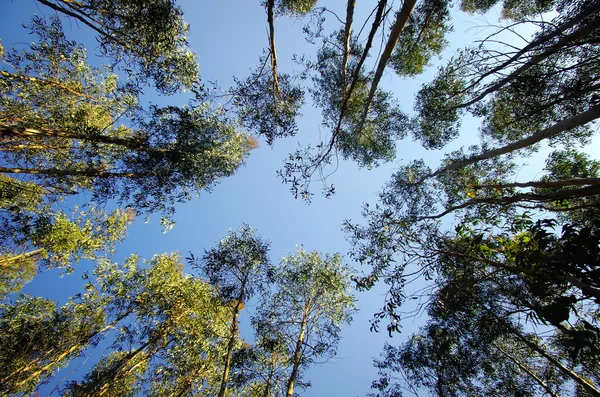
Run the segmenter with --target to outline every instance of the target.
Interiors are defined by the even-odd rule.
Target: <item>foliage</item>
[[[198,81],[199,68],[194,53],[189,49],[186,36],[190,27],[183,21],[183,13],[173,0],[153,0],[149,1],[133,0],[85,0],[76,2],[65,0],[36,0],[40,3],[91,28],[97,36],[102,53],[111,57],[114,61],[122,64],[121,68],[144,84],[149,79],[153,80],[156,87],[161,93],[172,94],[181,89],[190,88]]]
[[[263,295],[258,313],[252,320],[262,343],[269,343],[271,358],[277,351],[289,368],[286,381],[286,396],[291,397],[302,372],[319,358],[329,358],[335,355],[342,324],[351,322],[351,316],[355,309],[355,300],[350,291],[350,269],[343,264],[339,254],[322,256],[319,252],[309,252],[301,249],[294,255],[288,255],[282,259],[281,267],[275,274],[275,292]]]
[[[9,166],[0,169],[3,174],[26,174],[26,180],[44,188],[51,187],[46,196],[62,197],[82,191],[92,191],[93,200],[102,204],[114,199],[135,209],[136,213],[161,211],[167,219],[172,216],[174,203],[189,200],[192,194],[211,187],[223,177],[231,175],[242,164],[255,143],[250,137],[235,130],[220,110],[211,109],[210,104],[194,101],[188,106],[151,107],[147,112],[139,106],[136,92],[127,85],[120,85],[116,77],[87,65],[83,48],[65,38],[58,18],[48,23],[38,18],[32,22],[32,31],[39,36],[41,42],[32,44],[28,50],[6,52],[5,61],[15,72],[3,71],[0,77],[2,94],[0,113],[2,141],[1,161]]]

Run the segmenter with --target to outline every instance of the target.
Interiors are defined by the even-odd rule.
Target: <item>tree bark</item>
[[[0,258],[0,267],[4,267],[8,266],[12,262],[28,258],[34,256],[43,252],[45,250],[41,249],[36,249],[29,252],[12,256],[4,259]]]
[[[496,184],[478,185],[473,187],[475,190],[487,188],[496,189],[503,189],[524,187],[545,188],[550,188],[574,186],[582,186],[587,185],[600,184],[600,178],[572,178],[574,179],[569,179],[554,181],[541,181],[519,182],[504,184]]]
[[[293,363],[292,371],[288,380],[287,384],[287,388],[286,397],[293,397],[294,385],[299,371],[300,363],[302,356],[302,347],[304,342],[306,330],[308,319],[308,314],[310,310],[310,301],[306,304],[301,323],[300,332],[297,339],[292,363]]]
[[[367,57],[377,31],[382,21],[383,13],[388,0],[379,0],[377,11],[360,60],[354,72],[350,86],[345,92],[344,97],[340,109],[340,113],[336,127],[331,137],[327,150],[323,153],[315,165],[315,169],[323,161],[324,161],[335,146],[336,139],[339,134],[344,117],[348,107],[348,103],[357,84],[360,76],[360,72]]]
[[[523,364],[518,360],[502,349],[498,344],[492,343],[492,345],[506,357],[511,361],[517,365],[520,369],[526,373],[542,387],[550,396],[555,397],[559,397],[542,379],[529,368]]]
[[[227,350],[221,383],[220,388],[218,393],[218,397],[224,397],[226,392],[232,357],[236,338],[238,331],[238,316],[240,311],[242,299],[243,295],[244,295],[245,285],[242,285],[242,292],[235,303],[235,305],[232,316],[232,321],[230,327],[230,338],[229,338]]]
[[[274,16],[274,0],[268,0],[267,5],[267,17],[269,28],[269,39],[270,49],[271,63],[273,82],[273,96],[276,103],[279,93],[279,88],[277,72],[277,58],[275,41]]]
[[[506,324],[508,330],[527,346],[531,349],[539,354],[547,360],[564,374],[578,384],[591,395],[596,397],[600,397],[600,391],[588,380],[582,377],[569,368],[564,365],[558,360],[552,356],[537,344],[528,340],[527,338],[510,325]]]
[[[353,21],[354,11],[356,0],[348,0],[347,4],[346,17],[345,27],[344,32],[344,56],[342,66],[342,80],[344,88],[346,88],[347,72],[347,65],[350,51],[350,47],[352,27]]]
[[[141,178],[147,176],[147,174],[139,174],[128,172],[108,172],[103,170],[95,169],[73,170],[68,169],[64,170],[54,168],[46,169],[15,168],[0,167],[0,173],[9,174],[9,173],[20,174],[41,175],[58,177],[61,176],[82,176],[94,178]]]
[[[361,133],[363,127],[367,117],[370,107],[372,101],[385,68],[389,60],[401,34],[416,4],[416,0],[404,0],[404,2],[401,10],[397,15],[396,20],[389,37],[384,50],[380,58],[370,89],[357,132],[357,133]]]
[[[541,141],[558,135],[563,132],[586,124],[596,119],[600,118],[600,105],[596,105],[584,112],[567,119],[561,121],[551,126],[528,137],[499,148],[487,151],[479,155],[473,156],[465,160],[452,163],[439,169],[433,173],[428,175],[425,179],[435,177],[447,171],[459,169],[474,163],[492,158],[518,150],[535,144]]]
[[[130,312],[126,312],[118,317],[112,322],[104,327],[91,333],[83,340],[70,347],[51,361],[37,370],[31,373],[15,385],[17,387],[13,391],[17,390],[31,380],[39,376],[43,375],[43,373],[49,370],[54,366],[58,365],[61,361],[81,348],[86,345],[96,336],[111,329],[119,322],[131,314]],[[21,373],[26,371],[28,368],[15,370],[8,376],[1,380],[2,383],[5,383],[12,378]],[[35,360],[39,362],[44,358],[40,358]]]
[[[496,73],[509,66],[525,54],[531,51],[536,47],[554,38],[573,26],[600,9],[600,3],[596,2],[587,8],[570,20],[552,30],[552,31],[542,35],[537,38],[517,52],[517,53],[501,64],[484,73],[464,90],[465,92],[472,89],[484,79]]]
[[[144,145],[142,139],[120,138],[111,136],[96,134],[84,134],[72,132],[29,128],[19,129],[3,124],[0,128],[0,135],[7,137],[37,137],[60,138],[80,140],[93,143],[110,144],[124,147],[133,151],[150,152],[165,152],[165,150],[152,148]]]
[[[418,217],[410,221],[419,221],[427,219],[439,219],[453,212],[480,204],[508,205],[520,202],[544,202],[576,198],[586,197],[600,194],[600,184],[594,184],[594,185],[578,189],[568,189],[546,194],[521,193],[510,196],[495,198],[477,198],[469,200],[459,205],[451,207],[440,213],[433,215]]]

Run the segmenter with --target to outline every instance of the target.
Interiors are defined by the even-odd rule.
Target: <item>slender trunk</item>
[[[96,169],[71,170],[67,169],[63,170],[54,168],[46,169],[18,168],[14,168],[0,167],[0,173],[9,174],[20,174],[41,175],[53,177],[70,176],[81,176],[93,178],[141,178],[147,176],[147,174],[141,174],[126,172],[116,173],[118,172],[112,172]]]
[[[580,186],[596,184],[600,184],[600,178],[572,178],[574,179],[569,179],[554,181],[541,181],[519,182],[504,184],[496,184],[478,185],[473,187],[475,190],[487,188],[496,189],[504,189],[520,187],[549,188],[573,186]]]
[[[505,77],[494,83],[474,98],[465,103],[459,105],[454,108],[464,108],[473,105],[481,100],[491,93],[498,90],[513,81],[528,70],[559,51],[563,48],[584,37],[600,27],[600,18],[595,18],[582,27],[570,34],[565,36],[540,54],[525,62],[525,64],[521,66]]]
[[[89,334],[85,339],[65,350],[50,362],[29,374],[27,377],[16,384],[13,391],[17,390],[25,384],[39,376],[42,376],[46,372],[79,349],[87,345],[95,337],[111,329],[119,322],[128,316],[129,316],[130,312],[126,312],[118,317],[112,322],[104,327]],[[0,383],[5,383],[12,378],[25,371],[22,369],[18,369],[0,381]],[[38,363],[44,359],[42,357],[35,360]]]
[[[162,336],[159,332],[158,334],[149,339],[135,350],[127,354],[127,355],[120,359],[118,365],[113,368],[108,372],[103,374],[98,378],[94,379],[93,383],[89,385],[92,389],[89,393],[87,397],[100,397],[106,394],[108,390],[108,386],[115,381],[121,372],[130,362],[147,348],[156,344]],[[122,373],[129,373],[139,365],[145,361],[143,360],[135,364]],[[146,354],[146,360],[153,354],[148,352]]]
[[[270,397],[271,393],[272,380],[275,372],[277,354],[276,352],[272,352],[271,361],[271,366],[269,370],[269,374],[266,382],[265,389],[264,394],[263,392],[263,397]]]
[[[148,152],[164,152],[167,150],[148,147],[142,139],[122,138],[111,136],[95,134],[83,134],[74,132],[38,129],[29,128],[19,129],[3,124],[0,128],[0,135],[7,137],[38,137],[61,138],[80,140],[92,143],[110,144],[124,147],[133,151]]]
[[[526,373],[544,389],[550,396],[555,397],[559,397],[542,379],[529,368],[514,357],[508,353],[503,350],[500,346],[495,343],[491,343],[500,353],[506,357],[515,364],[523,371]]]
[[[373,99],[379,83],[389,60],[401,34],[416,4],[416,0],[404,0],[404,2],[401,10],[397,15],[396,20],[389,37],[384,50],[381,56],[374,76],[363,112],[360,121],[357,133],[361,132],[365,122]]]
[[[279,93],[279,87],[277,73],[277,58],[275,41],[274,16],[274,0],[268,0],[267,5],[267,16],[269,28],[269,37],[270,49],[271,63],[273,82],[273,96],[276,103]]]
[[[352,27],[353,21],[354,11],[356,0],[348,0],[347,5],[346,18],[344,36],[344,56],[342,66],[342,80],[344,88],[346,88],[347,78],[347,65],[350,51],[350,47]]]
[[[232,357],[235,343],[238,332],[238,316],[240,312],[241,308],[241,304],[245,285],[242,285],[242,292],[235,303],[235,305],[232,316],[232,321],[230,327],[230,338],[229,338],[222,378],[220,388],[218,393],[218,397],[224,397],[226,392]]]
[[[506,324],[508,330],[527,346],[531,349],[539,354],[547,360],[565,375],[570,378],[588,392],[592,396],[600,397],[600,391],[588,380],[582,377],[553,357],[537,344],[529,340],[510,325]]]
[[[336,127],[331,138],[327,149],[320,158],[315,165],[315,167],[325,160],[334,147],[335,146],[336,138],[339,133],[348,105],[350,99],[359,79],[361,70],[365,61],[368,56],[371,47],[376,33],[381,23],[387,0],[380,0],[378,4],[378,8],[361,57],[353,74],[352,80],[349,88],[345,93],[340,109],[340,113]]]
[[[58,82],[50,81],[45,79],[17,74],[10,73],[5,71],[0,71],[0,75],[10,79],[23,81],[27,83],[33,83],[57,88],[61,90],[69,93],[76,96],[85,98],[94,101],[98,99],[86,94],[72,89]]]
[[[306,330],[308,319],[308,314],[310,310],[310,301],[306,304],[301,323],[300,332],[297,339],[292,363],[293,363],[292,371],[288,380],[287,384],[287,388],[286,397],[293,397],[293,393],[294,389],[295,381],[298,375],[301,360],[302,356],[302,347],[304,342]]]
[[[0,267],[7,267],[13,262],[32,257],[41,253],[45,250],[42,249],[36,249],[29,252],[12,256],[7,258],[0,258]]]
[[[482,262],[497,269],[505,270],[515,274],[523,273],[524,274],[535,277],[539,277],[546,281],[562,283],[566,282],[579,289],[586,295],[600,300],[600,290],[586,283],[574,276],[542,272],[530,268],[508,265],[504,263],[491,260],[486,258],[476,257],[459,252],[444,250],[436,250],[437,253],[456,257],[459,257]]]
[[[410,221],[419,221],[427,219],[439,219],[453,212],[480,204],[504,205],[508,205],[520,202],[546,202],[566,199],[579,198],[596,195],[600,194],[600,183],[594,185],[578,189],[567,189],[545,194],[522,193],[504,197],[494,198],[479,198],[471,199],[459,205],[451,207],[440,213],[433,215],[418,217]]]
[[[563,132],[586,124],[600,117],[600,105],[597,105],[584,112],[570,118],[561,121],[550,127],[536,133],[528,137],[499,148],[487,151],[479,155],[473,156],[465,160],[452,163],[439,169],[433,173],[428,175],[425,179],[435,177],[445,172],[462,168],[471,164],[513,152],[535,144],[541,141],[558,135]]]
[[[537,38],[517,52],[517,53],[501,64],[484,73],[476,80],[465,89],[465,92],[472,89],[484,79],[496,73],[509,66],[516,61],[522,56],[528,52],[532,51],[536,47],[564,33],[564,32],[594,13],[600,9],[600,3],[596,2],[587,8],[570,20],[552,30],[552,31],[542,35]]]

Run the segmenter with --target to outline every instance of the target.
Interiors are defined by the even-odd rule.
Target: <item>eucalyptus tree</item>
[[[189,200],[192,194],[211,187],[221,178],[232,174],[239,167],[255,144],[252,138],[237,131],[221,112],[199,99],[191,102],[189,106],[153,106],[146,110],[139,106],[137,93],[127,84],[120,84],[115,75],[87,65],[84,48],[66,39],[59,20],[55,18],[48,22],[36,17],[29,27],[40,39],[21,52],[9,50],[2,59],[8,69],[0,73],[2,97],[0,112],[1,157],[3,165],[0,170],[3,175],[23,175],[25,180],[41,187],[45,198],[55,198],[90,190],[93,200],[102,204],[112,199],[132,206],[137,213],[161,211],[168,218],[173,214],[173,203]]]
[[[80,1],[58,0],[35,0],[40,4],[91,29],[99,42],[101,53],[113,59],[116,63],[120,63],[120,68],[141,83],[152,80],[159,91],[166,94],[171,94],[185,88],[190,88],[198,81],[199,67],[195,55],[188,46],[186,35],[190,27],[183,19],[183,11],[173,0],[152,0],[148,1],[130,0],[111,1],[107,0],[86,0]]]
[[[289,397],[294,396],[294,388],[301,378],[302,372],[317,360],[334,357],[340,337],[341,325],[351,322],[351,316],[355,309],[355,300],[351,292],[350,269],[344,264],[339,254],[322,256],[319,252],[310,252],[300,249],[296,254],[284,257],[275,277],[275,290],[268,294],[263,295],[257,314],[252,319],[261,336],[267,335],[278,344],[272,348],[271,358],[283,361],[286,365],[285,395]],[[268,396],[266,386],[264,396]]]
[[[391,307],[406,299],[403,293],[408,273],[434,278],[437,271],[430,266],[444,254],[437,243],[451,233],[445,229],[448,221],[471,228],[506,230],[514,218],[528,211],[538,211],[542,218],[557,217],[564,228],[581,221],[593,229],[599,212],[598,195],[597,163],[584,153],[594,131],[594,122],[600,115],[595,94],[597,81],[597,18],[600,10],[597,3],[581,1],[538,4],[544,10],[555,8],[559,13],[550,24],[540,23],[540,31],[525,45],[503,53],[483,42],[480,47],[464,50],[442,68],[432,82],[424,85],[415,102],[416,117],[410,122],[413,135],[429,148],[442,148],[459,134],[461,122],[467,113],[482,118],[481,144],[447,153],[440,166],[435,169],[421,159],[402,166],[381,192],[378,205],[364,208],[366,225],[347,224],[348,237],[354,242],[356,259],[372,268],[358,283],[367,289],[380,279],[387,281],[393,296],[384,306]],[[538,180],[523,180],[518,176],[523,156],[534,155],[543,142],[554,147]],[[523,24],[528,7],[517,7],[508,16]],[[542,266],[529,275],[549,277]],[[503,257],[495,261],[500,265],[511,265],[510,261]],[[570,286],[575,288],[576,280],[571,280]]]
[[[291,154],[279,174],[284,181],[290,183],[293,194],[309,199],[311,180],[318,177],[326,184],[324,167],[334,161],[337,152],[363,166],[371,167],[395,158],[395,142],[404,137],[408,130],[427,144],[427,129],[444,129],[436,124],[449,123],[443,117],[453,117],[452,102],[460,102],[460,94],[467,92],[453,92],[454,80],[447,78],[434,80],[427,95],[425,88],[417,99],[417,117],[410,121],[394,105],[384,104],[393,101],[391,94],[384,94],[383,104],[376,98],[385,92],[378,87],[386,68],[393,68],[400,77],[413,77],[423,72],[433,58],[441,53],[447,45],[446,35],[451,31],[450,2],[443,0],[403,1],[396,12],[386,0],[378,1],[361,29],[355,34],[355,1],[348,1],[344,21],[334,11],[318,7],[313,10],[316,25],[304,28],[310,43],[322,38],[323,48],[317,56],[317,61],[301,62],[305,70],[313,76],[313,87],[315,103],[323,110],[323,124],[329,131],[329,138],[313,147],[306,147]],[[562,10],[567,5],[548,2],[528,2],[526,6],[515,2],[503,2],[502,13],[505,18],[512,19],[516,24],[525,23],[534,15],[554,9]],[[461,10],[471,13],[485,12],[499,1],[481,2],[461,1]],[[326,12],[333,14],[342,27],[331,35],[325,32],[324,23]],[[376,53],[374,72],[368,73],[367,57]],[[378,34],[382,34],[382,48],[374,48],[374,39]],[[490,48],[487,61],[493,62],[495,53]],[[333,194],[333,187],[325,187],[325,195]],[[386,22],[391,25],[389,33],[383,32]],[[364,29],[369,21],[373,22],[369,31]],[[471,62],[467,66],[477,68],[477,62]],[[448,131],[437,132],[438,139]],[[364,47],[358,46],[358,42],[364,43]],[[374,133],[370,127],[375,124]],[[325,58],[322,53],[330,53]]]
[[[103,311],[92,302],[72,301],[58,309],[56,303],[48,299],[33,297],[25,294],[14,302],[3,302],[0,306],[0,358],[0,395],[5,396],[31,393],[55,371],[83,352],[85,348],[97,341],[100,335],[107,330],[105,323],[106,317]]]
[[[403,319],[400,308],[407,297],[406,286],[414,276],[436,280],[427,287],[434,292],[424,297],[430,318],[427,327],[401,347],[387,346],[381,360],[376,363],[382,377],[372,385],[383,395],[392,395],[408,385],[391,381],[404,371],[408,383],[414,388],[425,386],[442,396],[453,391],[459,395],[513,394],[517,390],[536,389],[525,394],[550,392],[561,396],[562,384],[569,380],[592,395],[598,392],[595,364],[600,356],[598,306],[600,294],[598,274],[599,243],[598,226],[577,226],[564,223],[562,234],[556,235],[557,222],[553,219],[533,221],[529,215],[517,216],[500,231],[498,226],[483,226],[476,221],[459,223],[454,233],[443,233],[429,223],[427,233],[405,233],[386,243],[404,254],[406,261],[379,273],[356,279],[360,287],[368,288],[381,278],[391,285],[384,308],[376,316],[373,326],[377,330],[381,320],[390,317],[389,331],[397,331]],[[390,252],[379,251],[372,256],[381,260],[390,260]],[[547,383],[549,373],[555,374],[551,384]],[[523,333],[520,327],[526,327],[530,336]],[[505,377],[508,370],[518,375]],[[545,348],[534,340],[543,341]]]
[[[129,258],[122,267],[108,262],[101,263],[96,270],[97,282],[86,289],[108,296],[107,309],[131,314],[115,325],[120,329],[111,345],[111,354],[100,361],[82,381],[71,382],[65,390],[66,395],[83,395],[90,396],[138,394],[142,391],[148,395],[158,396],[177,395],[203,395],[217,387],[220,378],[217,360],[228,342],[221,337],[225,330],[229,310],[215,295],[213,288],[203,280],[183,274],[183,266],[177,254],[154,256],[147,266],[141,265],[135,257]]]
[[[12,228],[10,223],[5,223],[3,244],[0,248],[0,298],[11,292],[17,292],[42,269],[63,268],[69,274],[73,269],[73,265],[82,259],[94,259],[101,250],[107,253],[113,252],[115,244],[125,238],[126,228],[133,219],[132,210],[116,210],[109,214],[95,208],[90,208],[86,211],[78,210],[70,217],[63,212],[47,212],[42,215],[19,212],[18,229]]]
[[[193,266],[198,269],[211,285],[218,289],[219,296],[230,308],[227,332],[222,336],[228,341],[226,352],[222,358],[222,373],[218,396],[223,397],[227,390],[233,357],[239,336],[239,314],[250,299],[258,292],[267,288],[272,272],[268,256],[269,244],[261,239],[249,225],[242,225],[238,231],[231,231],[217,243],[216,247],[206,251],[202,257],[197,258],[192,254],[188,261]]]

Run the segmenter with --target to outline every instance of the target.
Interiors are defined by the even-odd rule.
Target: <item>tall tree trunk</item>
[[[459,205],[451,207],[442,212],[435,215],[417,217],[417,218],[410,221],[419,221],[427,219],[438,219],[455,211],[481,204],[508,205],[520,202],[546,202],[567,199],[579,198],[598,195],[600,194],[600,184],[593,185],[578,189],[566,189],[555,192],[544,194],[522,193],[504,197],[478,198],[471,199]]]
[[[49,169],[18,168],[17,168],[0,167],[0,173],[11,174],[11,173],[18,174],[43,175],[46,176],[82,176],[94,178],[139,178],[147,176],[146,174],[139,174],[128,172],[112,172],[96,169],[85,169],[81,170],[49,168]]]
[[[152,148],[148,147],[142,139],[128,138],[120,138],[111,136],[96,134],[85,134],[73,132],[30,128],[19,129],[8,125],[2,125],[0,128],[0,135],[7,137],[38,137],[61,138],[72,139],[95,143],[110,144],[124,147],[133,151],[148,152],[165,152],[165,150]]]
[[[95,337],[111,329],[119,322],[131,314],[131,312],[126,312],[119,316],[114,321],[102,328],[91,333],[83,340],[69,347],[50,362],[32,372],[21,381],[17,382],[11,393],[16,391],[21,387],[30,381],[44,374],[70,355],[87,345]],[[4,383],[29,369],[29,367],[25,367],[14,371],[6,377],[0,380],[0,383]],[[44,359],[39,357],[36,361],[38,363]]]
[[[276,103],[279,93],[279,87],[277,73],[277,58],[275,41],[274,16],[274,0],[267,0],[267,16],[269,28],[269,39],[270,49],[271,65],[273,81],[273,96]]]
[[[509,66],[516,61],[522,56],[528,52],[532,51],[541,44],[545,43],[559,35],[563,34],[564,32],[594,13],[600,10],[600,3],[594,1],[594,3],[582,11],[572,19],[558,26],[551,31],[538,37],[507,60],[499,65],[484,73],[464,90],[465,92],[474,88],[478,84],[486,78],[496,73]]]
[[[230,327],[230,334],[225,361],[222,378],[218,394],[218,397],[224,397],[226,392],[228,379],[230,371],[231,362],[235,343],[238,331],[238,315],[240,314],[242,298],[245,294],[242,292],[235,303],[235,305],[232,316],[232,321]],[[243,292],[246,286],[242,286],[242,290]]]
[[[553,357],[537,344],[529,340],[523,335],[510,325],[506,324],[509,331],[528,347],[542,356],[558,369],[566,376],[570,378],[584,389],[591,395],[596,397],[600,397],[600,391],[588,380],[582,377]]]
[[[342,80],[345,91],[347,84],[347,65],[350,51],[350,47],[352,27],[353,21],[354,11],[356,0],[348,0],[347,5],[346,17],[344,33],[344,56],[342,66]]]
[[[416,0],[404,0],[401,10],[397,15],[396,20],[389,37],[384,50],[379,60],[378,64],[370,89],[360,121],[359,127],[356,133],[361,133],[369,111],[371,103],[373,99],[379,83],[389,60],[401,34],[416,4]]]
[[[500,346],[495,343],[491,343],[500,353],[506,357],[515,364],[523,371],[526,373],[547,392],[550,396],[555,397],[559,397],[542,379],[529,368],[514,357],[508,353],[503,350],[501,346]]]
[[[299,334],[297,339],[292,364],[293,362],[292,371],[288,380],[287,384],[287,388],[286,397],[293,397],[294,385],[299,371],[300,363],[302,356],[302,347],[304,342],[306,330],[308,319],[308,314],[310,310],[310,300],[306,305],[304,310]]]
[[[547,188],[551,188],[573,186],[580,186],[596,184],[600,184],[600,178],[572,178],[574,179],[569,179],[554,181],[544,181],[517,182],[504,184],[487,184],[474,186],[473,189],[477,190],[486,188],[497,189],[504,189],[522,187]]]
[[[382,21],[382,19],[387,2],[387,0],[380,0],[378,4],[377,11],[361,57],[354,72],[350,86],[345,92],[343,100],[340,109],[340,113],[336,127],[332,135],[327,149],[320,157],[315,166],[316,167],[323,161],[325,160],[334,147],[336,142],[336,139],[339,134],[344,117],[347,110],[349,101],[355,88],[360,76],[360,72],[366,59],[367,58],[376,33]]]
[[[69,93],[76,96],[85,98],[94,101],[99,99],[92,96],[72,89],[58,82],[48,80],[36,77],[26,76],[23,75],[10,73],[6,71],[0,71],[0,75],[8,79],[17,80],[23,81],[27,83],[31,83],[43,85],[57,88],[61,90]]]
[[[13,262],[32,257],[41,253],[45,250],[41,249],[36,249],[25,253],[16,255],[8,257],[9,258],[0,258],[0,267],[4,267],[8,266]]]
[[[600,118],[600,105],[596,105],[586,111],[567,119],[561,121],[551,126],[528,137],[499,148],[487,151],[479,155],[473,156],[465,160],[455,162],[441,168],[429,175],[424,179],[435,177],[447,171],[459,169],[474,163],[492,158],[518,150],[532,145],[544,140],[558,135],[563,132],[586,124],[596,119]]]

